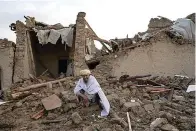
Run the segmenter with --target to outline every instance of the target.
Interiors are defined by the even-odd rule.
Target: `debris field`
[[[100,62],[95,68],[91,69],[92,73],[97,79],[110,103],[111,107],[110,113],[108,117],[100,117],[100,109],[98,105],[90,105],[90,107],[85,107],[79,103],[73,91],[79,78],[78,76],[73,76],[67,77],[63,76],[56,79],[51,78],[46,75],[41,75],[38,77],[29,74],[29,79],[22,79],[11,86],[11,88],[4,93],[5,103],[0,105],[0,131],[129,131],[195,131],[195,91],[189,91],[190,87],[195,84],[195,78],[189,77],[183,75],[165,76],[157,76],[150,74],[143,74],[133,75],[126,73],[118,77],[111,74],[113,60],[120,56],[125,55],[129,52],[138,47],[147,45],[166,38],[170,40],[175,44],[183,45],[184,44],[193,44],[193,41],[186,40],[181,36],[171,33],[169,27],[172,26],[172,22],[163,17],[157,20],[163,20],[165,24],[156,24],[160,27],[155,27],[157,19],[151,19],[152,25],[150,23],[147,32],[139,33],[132,39],[126,39],[129,44],[126,44],[120,40],[114,39],[112,44],[113,52],[99,55],[96,57]]]

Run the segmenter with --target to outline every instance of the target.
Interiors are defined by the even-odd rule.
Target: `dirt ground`
[[[172,77],[149,77],[127,80],[127,77],[123,76],[119,81],[116,77],[102,78],[107,82],[101,83],[101,86],[111,105],[111,111],[109,116],[105,118],[99,117],[100,113],[100,108],[96,105],[92,105],[88,108],[81,105],[76,102],[76,98],[73,94],[73,89],[75,85],[75,78],[68,78],[63,84],[63,88],[57,84],[53,86],[52,90],[46,87],[31,90],[31,95],[20,98],[16,100],[10,99],[10,102],[7,103],[0,106],[0,131],[63,131],[67,130],[72,131],[128,131],[128,122],[126,113],[129,112],[132,129],[136,131],[148,131],[152,130],[156,131],[175,130],[184,131],[182,130],[191,131],[195,131],[195,96],[194,92],[187,93],[186,90],[189,84],[194,84],[194,80],[190,78]],[[45,110],[43,115],[37,120],[31,118],[32,116],[44,108],[41,99],[51,95],[56,94],[62,101],[62,106],[58,108],[48,111]],[[148,87],[162,88],[156,84],[163,86],[163,84],[165,89],[175,89],[171,99],[169,98],[172,91],[152,92]],[[31,82],[20,82],[21,86],[25,83],[32,84]],[[13,88],[12,93],[17,90],[17,88]],[[149,82],[148,80],[152,81],[154,82]]]

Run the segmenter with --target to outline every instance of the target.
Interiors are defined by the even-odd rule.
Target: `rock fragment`
[[[126,121],[125,121],[121,118],[112,118],[111,121],[111,123],[115,124],[119,124],[120,125],[123,127],[127,127],[128,125]]]
[[[94,131],[92,126],[86,126],[88,127],[84,127],[83,130],[84,131]]]
[[[180,131],[174,127],[174,126],[170,124],[166,124],[164,125],[160,128],[164,131]]]
[[[71,117],[73,122],[76,124],[80,124],[82,122],[82,118],[81,117],[78,113],[79,112],[74,112],[76,113],[73,113]]]
[[[123,111],[127,111],[131,109],[132,107],[136,107],[141,105],[140,104],[139,102],[127,102],[125,103],[124,103],[123,107]]]
[[[100,131],[111,131],[113,130],[109,128],[105,128]]]
[[[77,107],[76,103],[67,103],[66,105],[65,103],[64,109],[63,107],[64,112],[68,112],[68,111]]]
[[[144,106],[145,110],[148,111],[153,111],[154,109],[153,104],[147,104],[145,105]]]
[[[150,125],[150,129],[152,130],[161,124],[166,124],[167,123],[167,119],[163,118],[156,118]]]

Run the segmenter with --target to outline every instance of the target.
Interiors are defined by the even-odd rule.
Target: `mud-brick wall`
[[[194,45],[190,44],[179,45],[173,43],[169,40],[165,39],[145,46],[138,47],[128,52],[128,54],[123,56],[117,57],[113,64],[113,75],[120,77],[121,75],[125,73],[131,75],[131,76],[149,74],[163,76],[173,76],[176,74],[183,75],[191,77],[195,77],[195,49]]]
[[[15,61],[14,78],[14,82],[16,82],[22,78],[28,78],[29,71],[29,67],[27,51],[27,36],[26,29],[25,25],[21,22],[20,21],[16,21],[16,46]]]
[[[13,65],[14,51],[14,47],[12,46],[13,42],[9,41],[6,39],[0,39],[0,74],[1,84],[2,90],[6,90],[7,89],[11,86],[12,82]]]
[[[79,71],[82,69],[88,68],[87,67],[87,66],[85,62],[85,38],[86,40],[85,33],[85,20],[84,18],[86,14],[83,12],[79,12],[77,16],[76,25],[76,30],[75,43],[74,60],[74,75],[77,76],[79,75]]]

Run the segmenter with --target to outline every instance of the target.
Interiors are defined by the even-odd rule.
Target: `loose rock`
[[[106,129],[102,129],[101,131],[112,131],[112,129],[108,128],[104,128]]]
[[[138,102],[127,102],[125,103],[124,103],[123,107],[123,111],[127,111],[133,107],[140,106],[140,103]]]
[[[166,124],[162,126],[161,129],[165,131],[175,131],[173,130],[178,131],[178,129],[177,129],[172,125],[170,124]]]
[[[145,110],[148,111],[153,111],[154,109],[153,105],[151,104],[146,104],[148,105],[144,105]]]
[[[167,119],[163,118],[156,118],[150,125],[150,129],[152,130],[161,124],[166,124],[167,123]]]
[[[72,117],[73,122],[76,124],[80,124],[82,121],[82,119],[80,115],[76,112],[74,113],[73,113],[71,117]]]
[[[92,126],[87,126],[89,127],[85,127],[84,126],[83,131],[94,131]]]
[[[111,121],[112,123],[121,125],[123,127],[127,127],[128,126],[127,122],[126,122],[121,118],[112,118]]]

